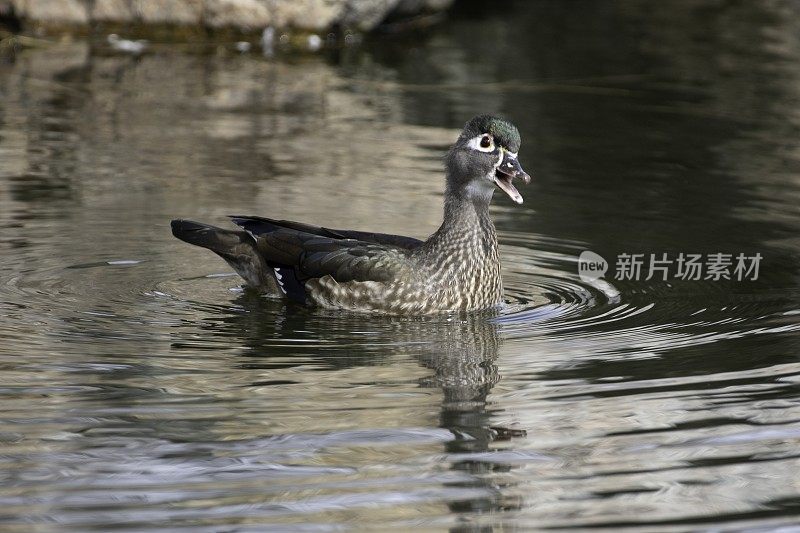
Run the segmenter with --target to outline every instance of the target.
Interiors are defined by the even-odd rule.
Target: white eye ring
[[[494,141],[491,135],[484,133],[473,138],[468,142],[468,146],[472,149],[477,150],[483,152],[490,153],[495,150],[495,146]],[[488,139],[490,145],[486,146],[482,146],[482,142],[487,139]]]

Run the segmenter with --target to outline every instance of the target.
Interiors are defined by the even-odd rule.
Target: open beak
[[[494,181],[498,187],[504,191],[516,204],[523,204],[523,198],[513,184],[514,177],[522,179],[524,183],[528,184],[532,178],[523,170],[518,161],[516,155],[501,148],[504,155],[502,160],[495,170]]]

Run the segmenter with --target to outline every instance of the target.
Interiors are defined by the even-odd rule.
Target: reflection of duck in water
[[[242,346],[242,356],[230,362],[250,374],[250,386],[261,389],[266,398],[273,396],[265,387],[280,387],[275,397],[331,398],[331,390],[347,390],[355,383],[362,400],[353,403],[366,425],[350,428],[380,433],[381,427],[440,428],[453,434],[443,444],[441,460],[451,469],[463,474],[443,485],[459,491],[463,488],[478,489],[467,499],[447,503],[454,511],[506,509],[514,507],[516,503],[500,496],[489,472],[514,468],[493,456],[493,441],[524,435],[524,431],[496,427],[498,415],[504,408],[499,403],[488,404],[487,397],[500,378],[496,362],[503,339],[493,311],[428,317],[384,317],[310,309],[293,309],[246,292],[236,299],[237,312],[221,313],[216,308],[207,319],[195,322],[206,331],[203,336],[225,337],[225,344]],[[416,389],[406,364],[409,359],[417,362],[427,371],[416,381],[419,387],[442,393],[420,395],[432,403],[424,406],[417,401],[410,409],[382,411],[382,399],[369,400],[368,384],[379,391],[412,392]],[[280,430],[293,434],[320,431],[308,428],[307,415],[299,411],[297,419],[283,419]],[[333,423],[331,431],[335,434],[339,426]],[[292,381],[281,380],[292,375]],[[343,414],[349,408],[342,404]]]
[[[425,241],[394,235],[345,230],[332,230],[300,223],[256,217],[232,217],[241,230],[227,230],[185,220],[173,220],[172,233],[184,241],[210,249],[225,259],[252,286],[266,293],[324,307],[394,314],[425,314],[446,311],[487,309],[502,302],[502,291],[497,236],[487,208],[497,186],[517,203],[522,203],[522,197],[512,183],[515,177],[530,181],[516,159],[521,142],[517,127],[506,121],[492,116],[478,116],[468,122],[446,158],[447,181],[444,219],[440,228]]]
[[[244,292],[236,301],[245,311],[216,316],[200,323],[211,335],[225,337],[246,348],[247,367],[269,369],[300,367],[311,364],[318,368],[344,369],[384,365],[400,356],[411,357],[432,372],[418,381],[422,387],[442,390],[441,427],[448,429],[458,436],[471,435],[470,441],[487,443],[497,438],[516,434],[493,426],[485,408],[487,396],[500,377],[495,363],[502,340],[498,324],[493,320],[497,311],[431,317],[423,319],[411,317],[366,317],[358,314],[338,313],[322,310],[293,310]]]

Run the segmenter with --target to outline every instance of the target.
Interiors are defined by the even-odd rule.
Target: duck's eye
[[[495,151],[495,144],[492,135],[487,133],[483,133],[470,139],[468,143],[468,147],[473,150],[476,150],[482,152],[489,153]]]

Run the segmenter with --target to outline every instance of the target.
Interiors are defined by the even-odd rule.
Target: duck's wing
[[[280,286],[290,298],[301,301],[306,300],[305,281],[329,276],[338,283],[371,281],[376,282],[387,282],[408,273],[410,266],[408,250],[397,246],[348,238],[331,230],[325,230],[325,235],[304,231],[306,225],[298,223],[278,224],[268,219],[236,216],[231,219],[254,238],[258,252],[274,270]],[[314,229],[320,229],[313,226],[307,226]]]
[[[382,233],[348,230],[332,229],[293,221],[272,219],[264,217],[248,216],[232,216],[231,219],[237,224],[241,226],[237,221],[246,221],[250,233],[259,234],[271,232],[281,228],[290,229],[310,234],[333,239],[352,239],[369,243],[381,244],[400,249],[412,250],[422,245],[424,241],[411,237]]]

